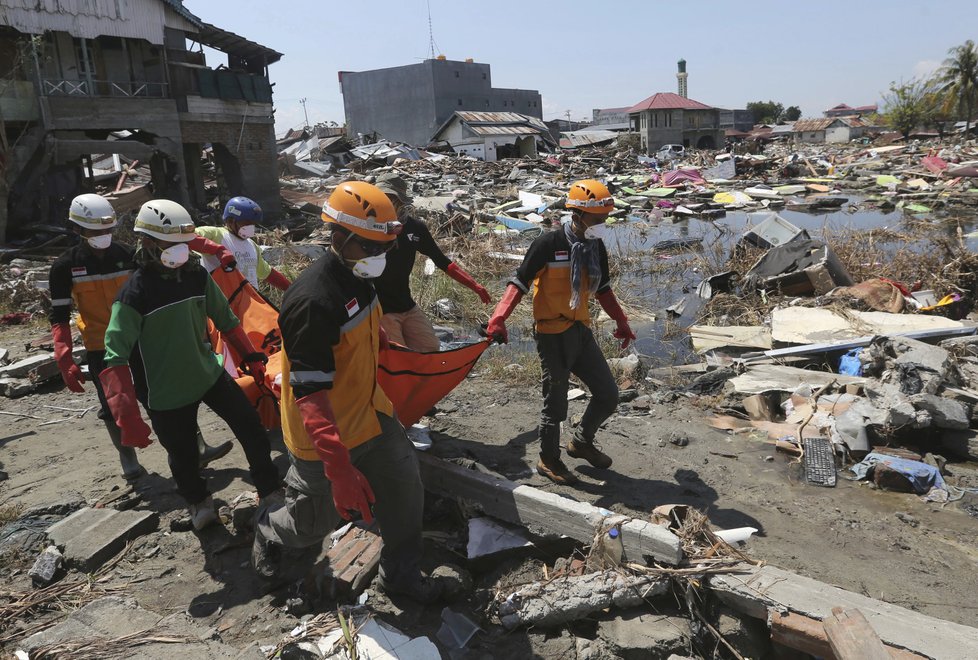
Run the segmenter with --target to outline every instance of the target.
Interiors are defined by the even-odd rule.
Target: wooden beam
[[[891,660],[890,655],[877,634],[861,612],[857,609],[851,608],[833,607],[831,616],[826,618],[823,622],[823,627],[834,654],[840,660]]]
[[[784,613],[775,610],[770,613],[770,628],[772,641],[786,647],[828,660],[838,660],[831,646],[821,621],[802,615],[790,612]],[[887,646],[888,660],[928,660],[923,656],[903,649]]]
[[[676,565],[683,557],[679,539],[666,528],[643,520],[623,518],[590,504],[459,466],[420,452],[419,459],[422,479],[427,490],[443,496],[464,498],[480,504],[486,514],[503,521],[524,526],[534,533],[541,535],[565,535],[585,543],[591,542],[598,527],[617,519],[622,520],[621,533],[625,558],[630,561],[641,562],[650,557],[659,562]]]
[[[750,616],[766,621],[769,611],[789,612],[822,621],[831,616],[833,607],[858,608],[885,644],[913,652],[928,658],[940,658],[944,660],[972,660],[978,657],[978,629],[929,616],[901,607],[855,593],[771,566],[744,566],[744,573],[709,576],[709,588],[726,604]]]

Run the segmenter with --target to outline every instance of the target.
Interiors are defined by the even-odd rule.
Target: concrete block
[[[95,639],[110,640],[151,629],[160,635],[186,637],[189,641],[179,644],[155,642],[118,649],[116,653],[105,654],[112,657],[124,657],[128,660],[173,660],[176,656],[183,660],[258,660],[265,657],[253,645],[242,652],[215,639],[212,631],[198,624],[184,614],[175,614],[161,619],[160,615],[140,607],[134,599],[111,596],[97,600],[74,612],[65,620],[51,628],[33,635],[19,645],[33,657],[40,648],[53,644],[79,643]]]
[[[36,384],[25,378],[4,377],[0,377],[0,395],[9,398],[18,398],[33,393],[37,388]]]
[[[329,577],[333,578],[329,590],[330,595],[335,598],[337,594],[358,596],[369,584],[378,571],[382,542],[379,534],[353,525],[327,552],[329,563]]]
[[[15,362],[5,367],[0,367],[0,377],[21,378],[27,378],[32,371],[49,363],[54,363],[54,353],[41,353]]]
[[[644,660],[650,658],[664,658],[673,653],[683,653],[689,650],[691,637],[689,620],[681,617],[652,614],[645,611],[627,613],[620,617],[599,623],[597,634],[614,657],[629,660]]]
[[[969,411],[966,405],[958,401],[931,394],[922,393],[913,395],[909,398],[915,409],[922,410],[930,413],[934,425],[940,428],[956,430],[963,430],[968,428],[970,423]]]
[[[37,587],[42,587],[46,586],[52,582],[63,560],[63,556],[56,546],[53,545],[46,548],[39,556],[32,567],[28,572],[28,576],[32,579],[33,583]]]
[[[978,432],[969,429],[958,431],[948,431],[944,433],[941,440],[944,449],[956,456],[974,461],[978,461]]]
[[[52,543],[63,549],[68,566],[86,572],[92,572],[124,548],[128,541],[157,529],[159,518],[155,512],[135,511],[120,511],[113,509],[100,509],[84,508],[79,510],[48,528],[47,534]]]
[[[22,517],[57,516],[65,516],[78,510],[86,506],[86,500],[81,494],[69,491],[64,493],[56,500],[28,508],[22,513]]]

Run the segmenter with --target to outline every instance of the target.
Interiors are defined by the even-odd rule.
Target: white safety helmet
[[[68,213],[69,220],[79,226],[89,229],[103,229],[115,227],[117,223],[116,213],[108,200],[97,194],[90,193],[77,196],[72,200]]]
[[[190,215],[184,207],[177,203],[170,200],[158,199],[144,203],[139,210],[134,225],[134,232],[146,235],[164,241],[178,243],[190,242],[196,236],[194,232],[195,226]]]

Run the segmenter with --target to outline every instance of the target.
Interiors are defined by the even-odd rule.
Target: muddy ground
[[[702,401],[670,394],[648,411],[636,411],[624,403],[598,438],[616,462],[609,471],[598,471],[579,461],[567,459],[582,479],[578,487],[559,487],[534,474],[539,393],[534,385],[501,385],[475,373],[439,405],[440,413],[431,422],[436,456],[472,458],[509,478],[643,518],[659,504],[684,503],[703,509],[718,528],[752,526],[761,530],[746,547],[755,558],[859,593],[970,626],[978,621],[974,595],[978,547],[975,540],[976,521],[961,502],[944,506],[926,503],[911,495],[882,492],[841,478],[836,489],[816,488],[801,482],[799,469],[765,442],[709,429],[704,420],[708,413]],[[226,642],[242,649],[252,642],[275,644],[298,620],[283,611],[287,591],[263,594],[249,567],[250,538],[220,526],[199,533],[170,531],[170,523],[184,515],[183,504],[173,490],[163,451],[157,443],[138,454],[150,473],[136,484],[144,507],[161,513],[160,530],[139,540],[115,570],[114,580],[145,607],[162,615],[183,611],[218,631]],[[73,395],[55,382],[36,394],[16,400],[0,399],[0,409],[62,422],[42,426],[42,420],[3,415],[0,424],[0,468],[10,476],[0,483],[0,504],[26,507],[53,502],[72,490],[93,501],[123,483],[116,455],[94,410],[81,418],[43,406],[83,409],[98,403],[90,384],[83,395]],[[594,635],[587,624],[548,631],[508,632],[482,621],[484,632],[474,639],[469,657],[576,657],[574,635]],[[474,595],[453,607],[477,620],[495,589],[541,578],[543,560],[574,549],[567,543],[509,559],[495,566],[474,566]],[[465,530],[454,504],[441,500],[428,503],[425,570],[447,561],[464,567]],[[434,640],[441,608],[400,607],[370,590],[367,603],[393,625],[412,635],[427,634]],[[207,470],[209,484],[220,504],[249,489],[243,452],[239,448]],[[212,412],[202,409],[201,429],[212,443],[230,438],[230,433]],[[36,328],[3,328],[0,345],[12,347],[40,331]],[[0,579],[17,589],[29,587],[24,571],[7,568],[0,569]],[[26,630],[60,614],[51,613],[17,623]],[[273,455],[283,471],[287,463],[281,441],[275,440]],[[570,416],[582,412],[585,400],[570,402]]]

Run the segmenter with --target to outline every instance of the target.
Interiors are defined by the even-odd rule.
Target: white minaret
[[[683,58],[678,61],[677,83],[678,81],[678,93],[682,98],[688,98],[688,92],[687,81],[688,75],[686,71],[686,62]]]

